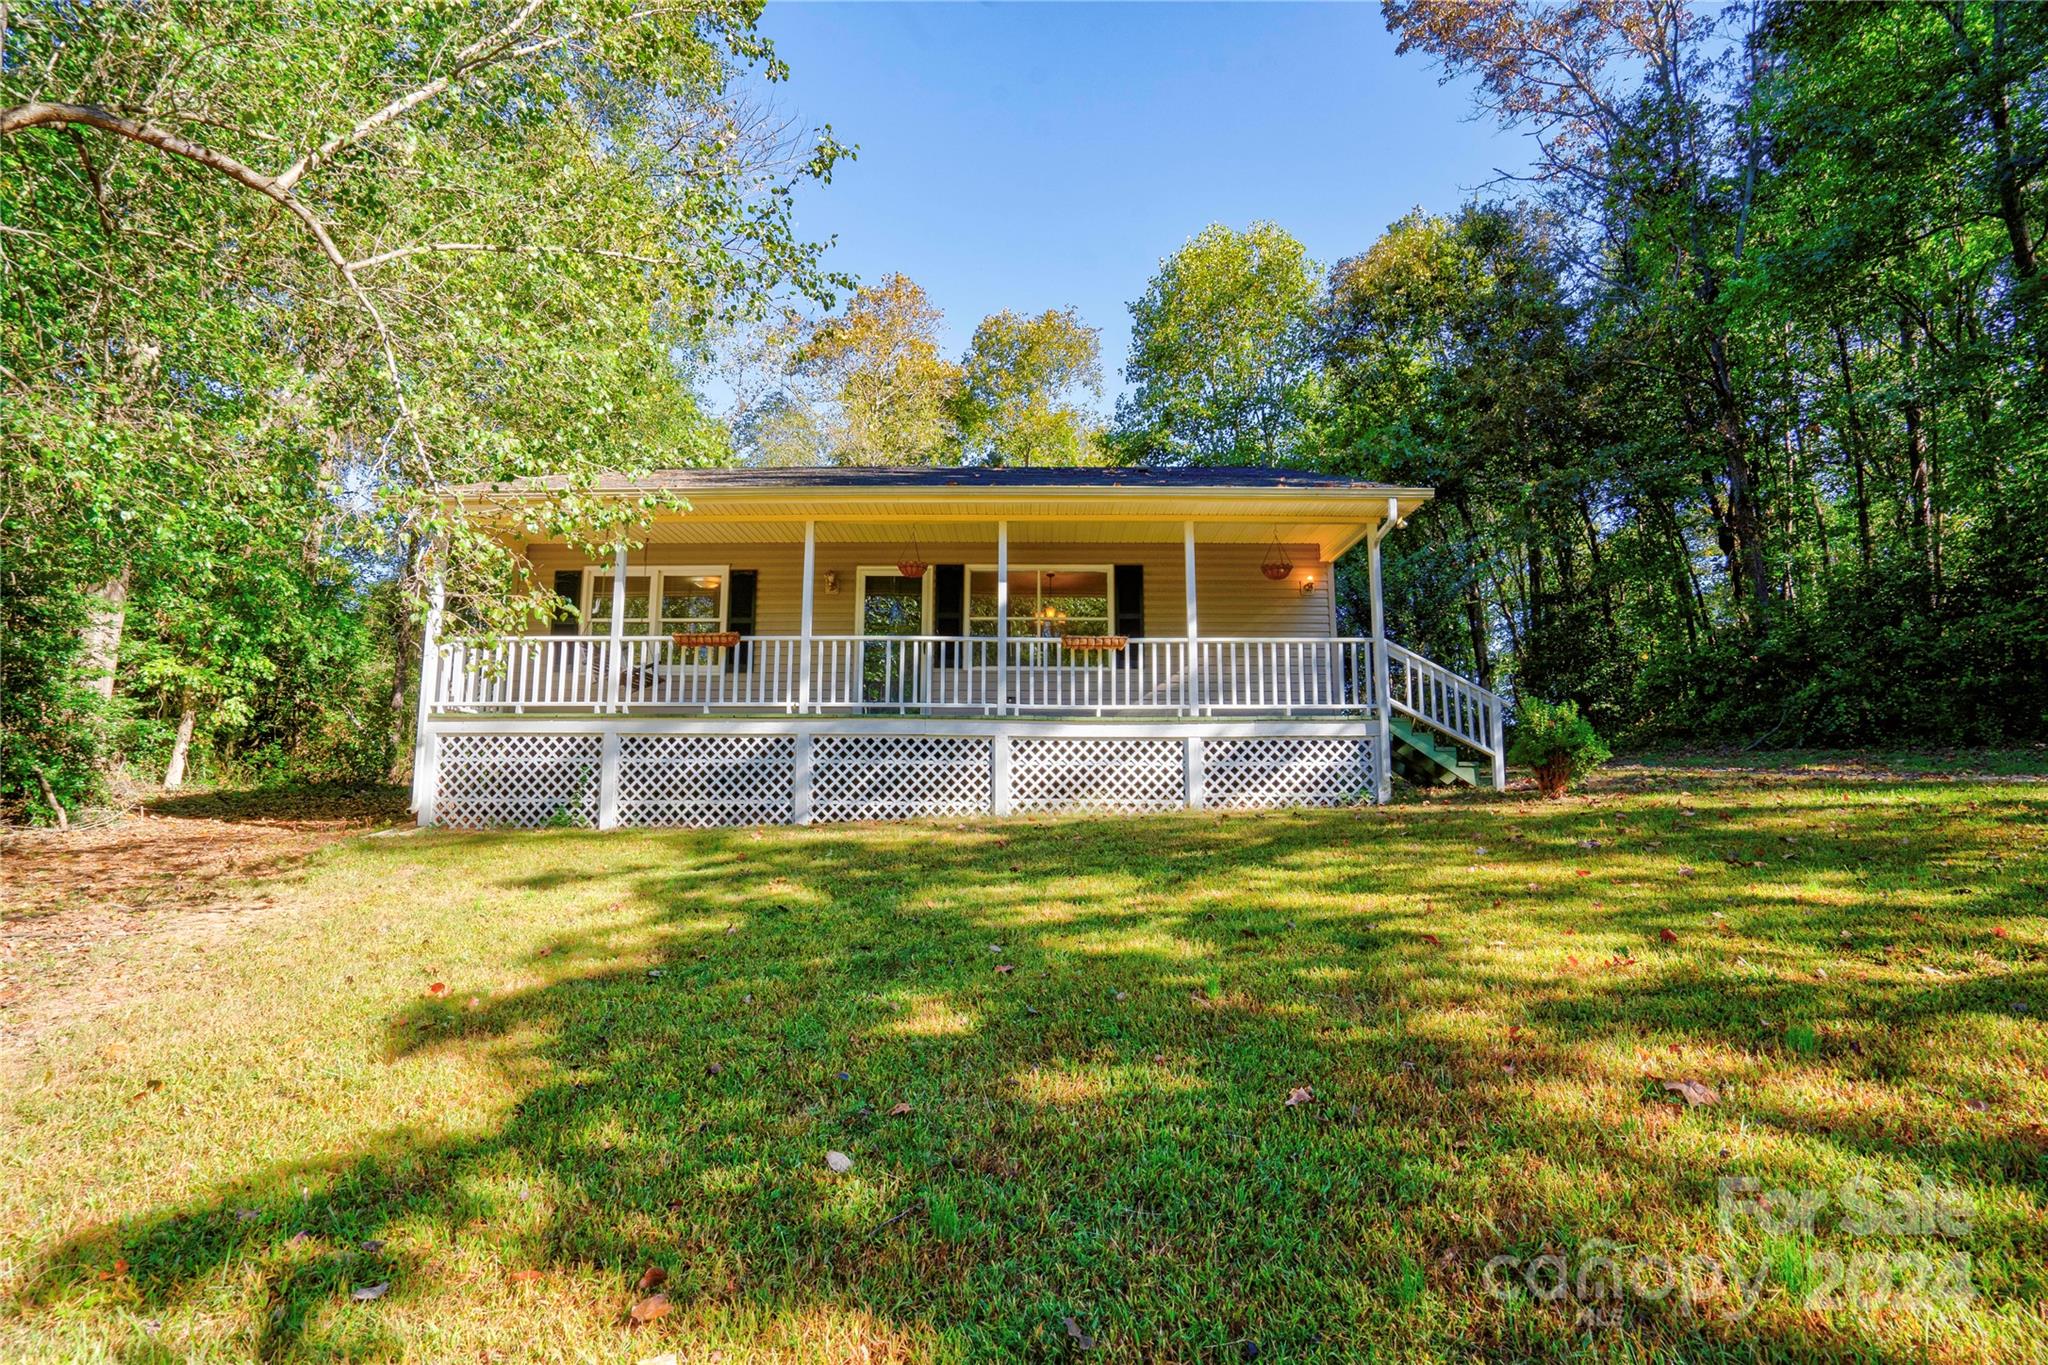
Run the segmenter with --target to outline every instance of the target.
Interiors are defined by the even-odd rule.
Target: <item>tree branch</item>
[[[447,90],[456,80],[474,68],[485,65],[501,56],[546,0],[529,0],[507,25],[458,52],[449,71],[420,86],[365,117],[347,131],[331,137],[317,149],[302,156],[277,177],[277,183],[287,191],[316,166],[345,147]],[[559,38],[526,45],[513,54],[517,56],[530,55],[564,40]]]

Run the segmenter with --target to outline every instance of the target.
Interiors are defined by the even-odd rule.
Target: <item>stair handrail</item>
[[[1389,640],[1386,644],[1389,667],[1389,710],[1406,716],[1475,749],[1491,760],[1496,790],[1505,787],[1504,701],[1497,693]]]

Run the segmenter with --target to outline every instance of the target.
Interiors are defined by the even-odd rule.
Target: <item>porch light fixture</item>
[[[1315,578],[1312,573],[1303,576],[1299,589],[1302,596],[1312,595],[1315,589]]]
[[[920,558],[914,531],[913,542],[909,555],[896,563],[901,576],[911,579],[919,579],[925,574],[927,566]]]
[[[824,575],[824,586],[828,594],[837,594],[840,589],[840,573],[836,570],[828,570]]]
[[[1277,582],[1286,580],[1293,573],[1294,567],[1283,546],[1279,543],[1276,532],[1272,545],[1261,564],[1261,571],[1267,579]]]

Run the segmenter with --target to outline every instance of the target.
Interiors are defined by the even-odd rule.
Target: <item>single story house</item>
[[[461,828],[550,824],[715,826],[1081,810],[1107,812],[1326,805],[1385,800],[1394,769],[1424,780],[1505,783],[1500,698],[1384,638],[1380,543],[1432,494],[1427,490],[1267,469],[957,468],[687,469],[599,482],[599,495],[677,494],[688,508],[655,516],[642,545],[595,563],[562,544],[513,540],[565,602],[558,619],[520,638],[459,639],[435,606],[423,650],[413,799],[419,822]],[[1371,634],[1340,636],[1332,567],[1359,546],[1371,565]],[[545,481],[447,490],[519,526],[518,505],[545,493]]]

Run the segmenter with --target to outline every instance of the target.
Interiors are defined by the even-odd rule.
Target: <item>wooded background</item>
[[[535,525],[599,552],[632,536],[633,514],[577,492],[599,470],[727,463],[1271,463],[1437,487],[1439,500],[1390,543],[1390,630],[1405,643],[1514,695],[1573,699],[1619,741],[1899,745],[2048,739],[2048,353],[2037,242],[2048,221],[2048,11],[2026,4],[1437,4],[1392,0],[1384,12],[1403,53],[1474,83],[1486,113],[1534,135],[1534,171],[1466,203],[1416,211],[1338,262],[1314,262],[1280,223],[1208,227],[1167,256],[1132,309],[1123,396],[1104,414],[1100,338],[1069,309],[987,317],[960,358],[940,353],[937,309],[905,273],[860,286],[792,228],[792,196],[850,156],[829,130],[787,127],[758,97],[782,72],[747,3],[220,4],[0,5],[0,798],[33,819],[95,799],[109,775],[375,779],[403,769],[421,549],[441,543],[462,614],[486,630],[547,593],[430,491],[437,482],[562,472],[574,485]],[[1358,566],[1344,567],[1339,604],[1361,622]],[[715,372],[729,411],[702,399]]]

